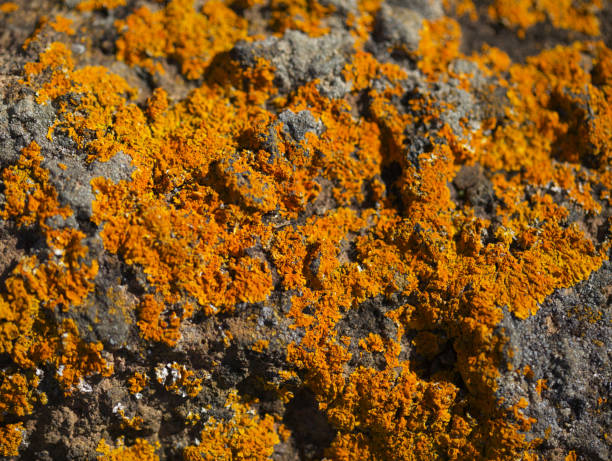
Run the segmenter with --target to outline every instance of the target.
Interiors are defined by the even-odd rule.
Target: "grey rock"
[[[279,119],[283,124],[283,130],[297,141],[302,141],[305,137],[306,133],[310,132],[315,134],[318,136],[323,132],[324,127],[321,121],[317,121],[308,110],[305,110],[295,113],[289,110],[286,110],[279,114]]]
[[[609,344],[612,333],[612,264],[608,261],[588,279],[571,288],[557,290],[549,296],[535,315],[525,320],[518,320],[506,311],[502,326],[508,339],[505,360],[512,364],[514,371],[504,371],[498,381],[499,387],[498,396],[504,398],[507,405],[512,405],[522,397],[530,403],[523,413],[537,420],[528,436],[545,439],[542,449],[545,459],[551,459],[553,449],[561,447],[566,451],[575,450],[580,459],[607,460],[612,456],[612,444],[604,436],[612,426],[612,408],[604,403],[609,398],[612,387],[612,350]],[[546,380],[546,388],[540,394],[534,389],[538,379]],[[515,370],[523,370],[527,364],[533,372],[533,377]]]
[[[374,32],[374,39],[379,42],[390,48],[408,51],[416,51],[420,40],[420,33],[423,23],[423,16],[414,10],[400,6],[383,4],[377,14]]]
[[[444,12],[441,0],[390,0],[388,4],[412,10],[418,13],[427,19],[437,19],[444,15]]]
[[[40,105],[35,102],[32,95],[19,100],[13,105],[5,105],[0,101],[0,167],[15,163],[19,157],[21,149],[25,147],[34,141],[42,147],[48,146],[50,142],[46,136],[55,116],[55,110],[49,105]]]
[[[42,165],[50,171],[50,182],[56,187],[60,201],[64,205],[69,205],[74,211],[76,218],[88,220],[92,215],[92,203],[96,200],[90,183],[93,178],[102,176],[110,179],[115,182],[122,180],[129,180],[134,169],[131,165],[131,158],[121,151],[106,162],[93,161],[89,166],[82,157],[73,153],[65,156],[46,159]],[[66,167],[60,167],[61,163]]]
[[[334,13],[339,14],[345,16],[349,13],[356,13],[358,9],[357,0],[323,0],[318,3],[324,6],[332,6],[334,9]]]
[[[462,136],[464,133],[461,123],[462,118],[475,122],[480,122],[480,115],[478,102],[474,95],[462,89],[457,86],[458,82],[450,81],[447,83],[440,83],[437,87],[432,89],[431,94],[436,100],[443,101],[451,106],[453,110],[445,110],[441,112],[441,120],[448,125],[457,135]]]
[[[282,38],[272,37],[256,42],[239,42],[232,51],[233,57],[244,65],[254,65],[257,57],[262,57],[268,60],[275,69],[275,83],[281,92],[286,92],[314,79],[332,79],[339,75],[353,49],[351,35],[344,33],[334,33],[315,38],[298,31],[288,30]]]
[[[332,76],[328,78],[317,84],[317,88],[321,95],[330,99],[341,99],[351,91],[352,87],[352,83],[349,81],[344,81],[341,77],[337,76]]]

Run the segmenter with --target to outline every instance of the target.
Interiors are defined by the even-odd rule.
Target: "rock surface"
[[[561,9],[541,2],[457,1],[178,0],[0,0],[0,459],[93,459],[418,460],[606,460],[612,458],[612,107],[612,4],[586,0]]]

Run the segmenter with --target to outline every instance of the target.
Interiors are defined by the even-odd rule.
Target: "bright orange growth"
[[[181,66],[182,73],[189,79],[198,79],[203,75],[213,57],[218,53],[230,50],[238,40],[247,38],[247,22],[237,15],[220,1],[214,0],[205,3],[200,13],[195,11],[192,0],[172,0],[160,11],[152,12],[145,7],[138,9],[124,21],[117,21],[117,28],[123,35],[117,42],[117,57],[131,65],[139,65],[152,72],[164,72],[158,59],[167,57],[177,61]]]
[[[525,179],[533,184],[543,185],[552,182],[569,191],[570,197],[590,212],[599,212],[600,206],[594,199],[592,187],[599,184],[605,185],[600,199],[609,199],[610,181],[610,166],[612,159],[612,109],[607,102],[612,94],[612,69],[604,69],[601,64],[609,59],[609,51],[602,43],[586,43],[565,48],[559,47],[527,60],[527,65],[515,65],[510,68],[511,81],[516,83],[509,87],[508,97],[514,107],[514,111],[507,111],[509,123],[497,130],[492,137],[486,139],[480,152],[479,161],[493,170],[504,168],[516,171],[523,169]],[[594,78],[582,68],[584,52],[592,55],[592,65],[604,71]],[[516,181],[509,183],[501,177],[494,180],[503,198],[516,185]],[[594,116],[586,113],[585,100]],[[560,111],[569,114],[564,118],[559,118]],[[505,203],[510,204],[513,198],[509,196]],[[508,212],[514,211],[511,205]]]
[[[536,385],[536,392],[541,395],[542,391],[546,389],[547,389],[547,380],[545,379],[538,379]]]
[[[474,21],[478,21],[478,13],[475,5],[472,0],[443,0],[444,9],[448,12],[452,12],[459,17],[465,15],[469,16],[470,20]]]
[[[36,377],[29,379],[24,375],[19,373],[9,375],[1,371],[0,376],[0,421],[5,419],[6,416],[22,416],[31,414],[33,409],[33,404],[35,401],[32,389],[36,388],[38,384],[38,379]]]
[[[12,2],[3,2],[0,6],[0,13],[3,13],[8,14],[16,11],[20,8],[19,7],[16,3]]]
[[[602,0],[592,0],[577,2],[570,0],[522,0],[514,1],[496,0],[489,8],[489,14],[493,19],[498,20],[510,27],[518,28],[519,37],[524,37],[525,30],[548,19],[555,27],[574,30],[594,36],[599,35],[599,23],[595,14],[602,6]],[[574,5],[579,2],[579,6]]]
[[[448,70],[448,64],[453,60],[459,58],[459,49],[461,33],[459,24],[451,18],[444,17],[440,19],[432,21],[425,21],[421,33],[421,39],[416,53],[419,57],[418,66],[421,71],[427,75],[436,77],[440,74],[445,74]]]
[[[262,339],[257,341],[251,346],[251,349],[255,352],[260,352],[260,353],[268,349],[269,347],[269,340]]]
[[[148,377],[145,373],[136,372],[133,376],[128,379],[129,389],[132,394],[136,394],[142,392],[147,385],[149,381]]]
[[[556,185],[592,214],[598,213],[612,186],[610,91],[612,84],[611,52],[600,42],[553,49],[516,66],[500,50],[490,49],[469,58],[459,52],[459,24],[447,18],[425,23],[415,57],[418,69],[433,83],[452,76],[469,90],[469,76],[449,72],[457,58],[470,59],[506,92],[507,106],[501,120],[484,120],[478,130],[461,121],[464,133],[456,133],[441,121],[451,108],[419,87],[408,93],[402,85],[408,74],[397,65],[380,62],[358,45],[342,76],[353,84],[349,98],[333,101],[319,94],[315,80],[275,100],[274,71],[264,59],[245,69],[227,61],[225,52],[246,35],[247,23],[220,2],[208,2],[199,13],[189,1],[173,0],[157,13],[141,8],[119,25],[118,58],[158,72],[165,57],[179,62],[185,77],[203,82],[183,100],[172,104],[164,89],[156,89],[143,108],[133,103],[134,92],[123,79],[98,66],[76,69],[67,46],[55,43],[25,70],[29,84],[38,90],[39,102],[65,100],[56,125],[89,152],[89,160],[107,161],[120,151],[130,156],[135,170],[129,181],[92,180],[96,196],[92,221],[101,227],[104,249],[141,268],[151,289],[137,307],[141,338],[174,346],[181,338],[181,324],[197,309],[209,315],[232,312],[238,303],[264,303],[276,289],[292,297],[288,317],[304,337],[287,347],[287,360],[294,368],[285,376],[309,387],[337,434],[326,454],[330,459],[425,459],[532,459],[537,440],[529,442],[523,434],[533,422],[522,414],[526,400],[504,409],[494,397],[505,339],[496,332],[505,307],[519,319],[534,314],[547,295],[585,279],[604,261],[607,246],[596,246],[569,218],[568,210],[556,202],[546,187]],[[89,290],[94,266],[83,263],[87,255],[76,230],[44,229],[46,217],[71,213],[60,206],[40,162],[40,152],[30,145],[19,164],[4,171],[8,194],[4,214],[20,224],[42,226],[51,245],[65,252],[69,269],[62,275],[73,281],[76,268],[90,272],[64,293],[47,281],[39,290],[29,273],[38,265],[35,256],[22,261],[7,283],[7,296],[0,298],[5,349],[24,365],[54,358],[71,387],[82,374],[108,373],[99,346],[80,343],[71,323],[56,328],[68,334],[66,344],[49,341],[37,348],[21,336],[32,335],[32,313],[50,300],[37,298],[51,285],[64,304],[78,304]],[[209,420],[201,434],[201,444],[185,448],[184,459],[269,459],[279,438],[272,416],[261,418],[231,393],[228,403],[235,415],[230,421]],[[478,162],[486,168],[495,196],[497,223],[477,216],[472,205],[454,203],[448,186],[462,166]],[[339,335],[338,324],[352,311],[373,297],[387,301],[394,296],[400,299],[385,315],[397,329],[393,336],[375,330],[360,338]],[[185,366],[174,363],[156,367],[157,384],[182,397],[194,397],[202,390],[202,379]],[[454,366],[423,379],[417,362],[404,359],[402,337],[409,330],[418,355],[429,361],[451,346],[458,358]],[[366,36],[379,2],[361,1],[362,16],[349,22],[358,38]],[[316,127],[297,140],[281,121],[306,113]],[[305,14],[304,29],[315,34],[325,13],[309,2],[293,5]],[[154,457],[154,449],[142,440],[132,447],[100,445],[105,456],[142,452]],[[353,339],[364,355],[376,355],[380,368],[350,364]],[[138,393],[146,383],[143,376],[132,376],[129,389]],[[359,116],[350,102],[359,99],[368,107]],[[383,179],[388,168],[399,172],[395,180]],[[31,399],[27,389],[16,392],[21,402]],[[413,154],[417,136],[427,147]],[[586,58],[592,60],[590,73],[581,67]],[[74,358],[83,355],[90,358],[79,367]],[[315,207],[322,197],[327,202],[319,212]]]
[[[115,447],[108,445],[104,439],[101,439],[97,447],[97,452],[102,454],[97,457],[97,461],[159,461],[159,457],[155,452],[158,447],[159,449],[159,443],[152,444],[143,439],[137,438],[134,444],[128,447],[124,443],[122,438],[120,438]]]
[[[139,320],[138,324],[140,328],[142,337],[148,340],[152,340],[158,342],[163,342],[173,347],[180,338],[179,325],[180,327],[180,319],[175,313],[171,313],[167,321],[160,318],[165,308],[164,304],[156,301],[153,296],[146,295],[141,303],[138,311],[139,315]]]
[[[245,460],[262,461],[271,460],[275,445],[280,442],[278,431],[273,419],[269,414],[262,418],[247,404],[241,403],[236,393],[231,393],[228,397],[226,405],[233,413],[232,419],[228,421],[217,421],[214,417],[208,420],[200,436],[200,443],[195,446],[189,446],[184,449],[183,456],[184,461],[224,460]]]
[[[158,383],[163,385],[167,391],[172,392],[183,397],[196,397],[202,389],[202,378],[196,378],[195,373],[184,366],[173,362],[172,364],[166,365],[159,365],[156,370],[156,376]]]
[[[42,264],[38,265],[35,257],[20,262],[19,269],[24,269],[23,278],[27,282],[29,290],[35,295],[38,302],[51,309],[58,305],[66,307],[80,304],[93,286],[91,281],[98,271],[97,262],[93,261],[88,265],[82,261],[87,255],[87,248],[80,243],[85,236],[82,232],[69,228],[59,229],[51,228],[48,223],[49,219],[57,216],[65,218],[73,214],[70,209],[59,205],[55,188],[48,183],[48,172],[41,167],[42,157],[39,146],[33,143],[22,151],[22,155],[17,165],[5,169],[2,174],[6,196],[4,209],[0,211],[0,217],[14,220],[19,226],[30,226],[37,225],[45,235],[48,247],[55,257]]]
[[[8,374],[3,372],[0,387],[0,419],[9,414],[21,416],[31,413],[35,403],[46,403],[46,395],[35,390],[40,382],[31,370],[38,365],[53,364],[57,370],[56,378],[68,394],[86,376],[96,373],[109,374],[110,370],[101,355],[102,344],[86,343],[80,339],[75,325],[70,319],[58,326],[47,321],[44,309],[67,309],[81,304],[91,290],[98,267],[95,261],[87,262],[88,250],[81,242],[86,235],[70,227],[51,227],[50,218],[71,216],[72,212],[69,208],[60,206],[55,188],[49,184],[49,172],[40,166],[43,159],[40,148],[35,142],[23,149],[18,163],[1,171],[5,200],[0,213],[1,219],[10,219],[17,225],[40,233],[45,237],[47,248],[40,259],[34,255],[24,257],[6,278],[0,294],[0,351],[9,355],[15,364],[25,370],[25,374],[20,373]],[[13,434],[7,425],[2,431]]]
[[[0,456],[7,457],[11,457],[20,455],[18,449],[21,444],[23,436],[22,434],[23,428],[22,422],[15,424],[9,424],[0,428]]]
[[[72,35],[75,34],[75,30],[71,27],[73,20],[60,15],[56,15],[54,22],[50,23],[50,27],[52,27],[56,32],[65,33],[68,35]]]
[[[324,26],[322,23],[326,17],[330,16],[335,10],[333,4],[329,3],[324,5],[315,0],[300,0],[288,2],[284,0],[268,0],[267,7],[271,9],[270,23],[270,27],[275,31],[280,34],[284,33],[287,29],[299,30],[311,36],[315,37],[323,35],[329,32],[329,28]]]

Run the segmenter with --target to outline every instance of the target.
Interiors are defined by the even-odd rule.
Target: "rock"
[[[246,65],[253,65],[256,57],[261,57],[267,59],[275,69],[275,82],[281,92],[286,92],[302,84],[315,79],[324,80],[337,78],[352,51],[352,39],[349,34],[335,33],[316,38],[312,38],[301,32],[288,30],[282,38],[271,37],[261,41],[251,42],[239,42],[232,51],[232,55],[240,62]]]
[[[558,290],[545,301],[535,316],[519,321],[507,313],[501,325],[508,340],[505,359],[512,365],[512,370],[502,374],[498,381],[499,386],[498,395],[511,405],[523,397],[530,403],[523,413],[536,419],[529,437],[545,439],[542,451],[546,457],[556,448],[577,449],[592,460],[603,461],[612,457],[611,447],[602,437],[612,421],[612,411],[610,407],[602,404],[609,396],[612,379],[612,357],[606,344],[612,333],[611,295],[612,265],[606,261],[600,269],[593,273],[589,279],[571,288]],[[539,393],[535,389],[539,379],[543,383]],[[532,371],[524,374],[526,365]]]

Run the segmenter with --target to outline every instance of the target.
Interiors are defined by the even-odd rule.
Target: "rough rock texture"
[[[568,2],[561,8],[547,2],[400,0],[164,0],[0,0],[0,458],[34,460],[272,459],[277,460],[606,460],[612,458],[612,232],[612,3],[594,1]]]
[[[589,279],[571,288],[557,291],[545,301],[536,315],[524,321],[513,320],[509,314],[501,324],[508,336],[507,353],[512,352],[508,358],[513,370],[506,373],[500,381],[499,396],[526,397],[530,403],[526,413],[537,420],[533,429],[534,436],[544,438],[548,430],[550,434],[542,448],[546,458],[559,457],[564,448],[575,447],[586,459],[601,460],[609,459],[612,454],[604,436],[612,425],[610,412],[605,409],[612,382],[612,357],[607,344],[612,333],[612,322],[610,310],[612,303],[611,271],[610,262],[605,262],[601,269],[592,274]],[[541,392],[534,391],[529,384],[535,380],[544,380]],[[526,374],[515,371],[524,370],[527,365],[531,371]]]

